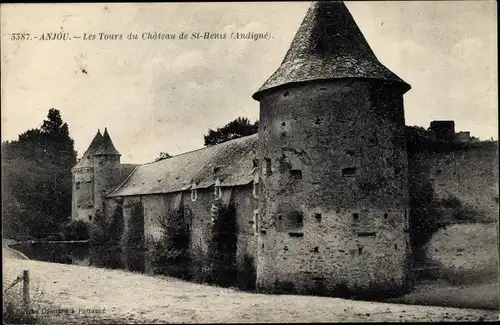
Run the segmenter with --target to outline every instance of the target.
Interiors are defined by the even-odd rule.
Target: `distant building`
[[[461,131],[456,134],[457,140],[457,141],[462,142],[469,142],[471,141],[471,137],[470,132],[466,131]]]
[[[454,121],[448,120],[441,120],[437,121],[431,121],[429,130],[435,134],[438,139],[447,140],[453,140],[455,137],[455,125]]]

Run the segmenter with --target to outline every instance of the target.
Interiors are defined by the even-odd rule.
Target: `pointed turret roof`
[[[315,80],[322,80],[344,78],[354,78],[373,79],[397,83],[401,85],[404,93],[412,87],[405,82],[379,62],[344,3],[331,1],[317,1],[312,4],[296,34],[288,51],[280,66],[277,70],[252,97],[258,100],[262,91],[287,84]]]
[[[103,137],[100,132],[100,130],[98,130],[91,143],[87,149],[77,163],[73,168],[87,167],[91,167],[92,165],[92,160],[91,162],[92,157],[102,144]]]
[[[101,144],[97,151],[93,154],[95,155],[120,155],[120,154],[114,146],[112,141],[108,133],[107,129],[106,127],[103,135]]]
[[[84,153],[83,156],[88,156],[94,154],[98,149],[101,146],[103,137],[101,134],[99,128],[97,132],[88,148]]]

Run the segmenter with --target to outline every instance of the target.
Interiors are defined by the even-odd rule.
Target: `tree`
[[[155,162],[160,161],[166,159],[168,159],[172,157],[173,156],[168,153],[164,152],[160,152],[159,156],[155,159]]]
[[[204,135],[204,142],[205,146],[209,146],[225,142],[231,140],[254,134],[258,132],[258,121],[252,124],[248,118],[243,117],[239,117],[222,127],[221,127],[216,130],[209,129],[208,134]]]
[[[24,235],[40,238],[59,233],[59,227],[67,220],[71,213],[71,193],[72,183],[71,168],[76,162],[76,153],[74,149],[74,142],[69,136],[68,125],[63,122],[59,111],[51,108],[40,129],[31,129],[19,135],[18,140],[2,143],[2,204],[2,213],[6,236],[13,237]]]

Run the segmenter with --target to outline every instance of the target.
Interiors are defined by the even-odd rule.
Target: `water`
[[[69,264],[114,269],[121,269],[131,271],[145,272],[146,268],[146,254],[143,248],[123,248],[118,245],[104,245],[94,246],[87,242],[68,243],[66,242],[43,242],[41,243],[20,243],[9,246],[23,253],[30,259],[55,263]]]

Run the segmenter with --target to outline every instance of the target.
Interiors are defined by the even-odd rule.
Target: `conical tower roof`
[[[93,154],[95,155],[120,155],[120,154],[114,146],[112,141],[108,133],[107,129],[106,127],[103,135],[101,144],[97,151]]]
[[[101,146],[103,137],[99,129],[98,131],[88,148],[83,155],[84,156],[86,156],[94,154],[100,146]]]
[[[87,149],[82,156],[82,157],[73,168],[87,167],[91,167],[92,165],[91,157],[92,157],[102,144],[103,137],[99,130],[98,130],[91,143]]]
[[[405,82],[379,62],[344,3],[331,1],[317,1],[312,4],[296,34],[288,51],[280,66],[277,70],[252,97],[257,100],[263,91],[286,84],[316,80],[323,80],[343,78],[354,78],[373,79],[397,83],[401,85],[404,93],[412,87]]]

